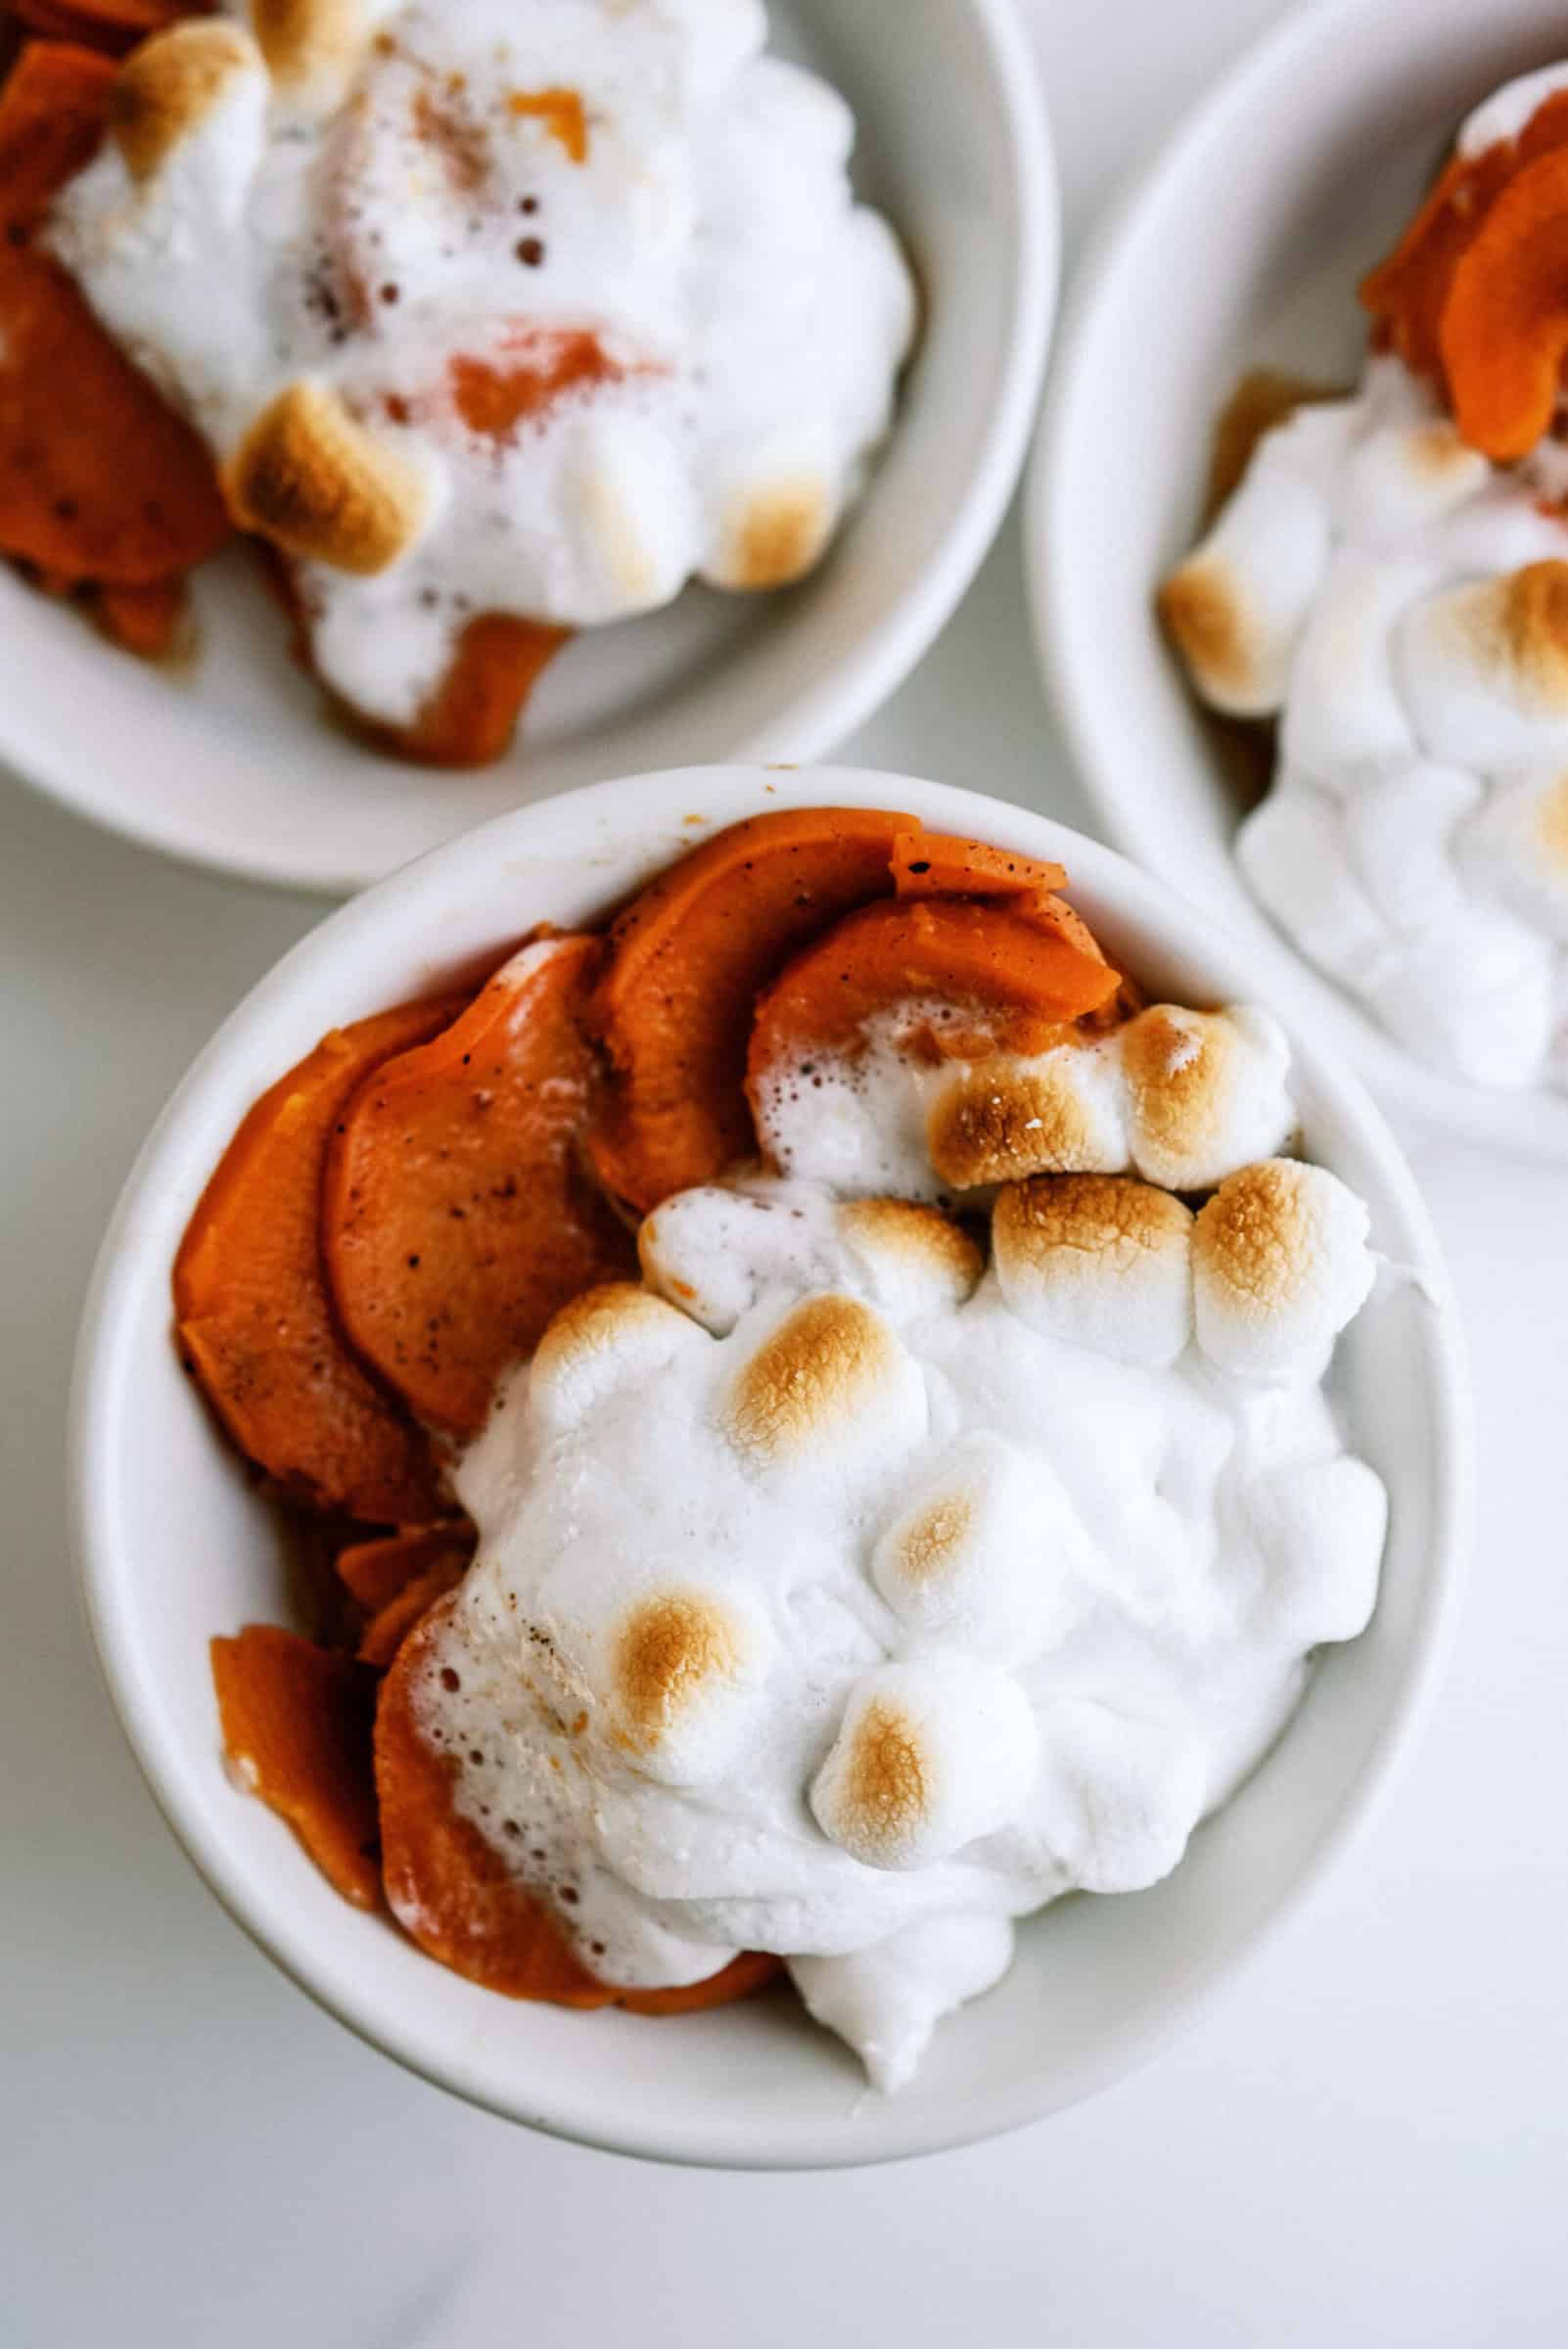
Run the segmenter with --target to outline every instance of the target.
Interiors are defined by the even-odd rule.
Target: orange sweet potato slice
[[[1562,258],[1568,230],[1568,149],[1559,148],[1527,164],[1503,188],[1455,264],[1440,321],[1440,345],[1455,422],[1462,439],[1497,462],[1511,462],[1527,454],[1552,423],[1568,343],[1568,275]]]
[[[252,1625],[235,1637],[214,1637],[209,1646],[224,1747],[242,1782],[290,1824],[304,1847],[338,1891],[360,1909],[380,1904],[379,1836],[373,1765],[375,1679],[364,1667],[281,1628]]]
[[[908,815],[884,810],[812,808],[760,816],[728,828],[666,871],[623,911],[611,931],[611,952],[594,1008],[612,1066],[611,1085],[592,1138],[593,1160],[608,1188],[645,1211],[677,1190],[704,1182],[756,1147],[744,1087],[748,1041],[756,993],[790,954],[852,908],[892,892],[891,862],[898,839],[916,828]]]
[[[350,1594],[367,1613],[373,1616],[386,1607],[411,1583],[447,1556],[458,1555],[465,1566],[474,1551],[474,1530],[461,1519],[453,1519],[429,1526],[403,1528],[392,1535],[350,1544],[337,1552],[335,1570]]]
[[[430,1747],[419,1730],[415,1694],[449,1601],[438,1601],[402,1644],[382,1687],[376,1718],[375,1754],[386,1894],[393,1911],[422,1950],[470,1980],[512,1997],[591,2009],[616,2003],[646,2013],[688,2011],[744,1997],[774,1975],[777,1960],[746,1952],[709,1980],[677,1991],[622,1992],[597,1980],[581,1963],[547,1908],[531,1896],[475,1825],[456,1811],[452,1792],[461,1767],[456,1757]]]
[[[390,1667],[407,1635],[436,1602],[454,1589],[466,1571],[467,1557],[463,1550],[449,1550],[418,1573],[378,1610],[367,1625],[357,1650],[359,1661],[381,1671]]]
[[[891,863],[898,897],[968,896],[999,898],[1044,897],[1060,889],[1066,880],[1065,868],[966,839],[914,829],[897,835]]]
[[[1539,107],[1516,142],[1497,143],[1476,157],[1451,159],[1390,254],[1363,279],[1359,297],[1374,320],[1374,340],[1379,347],[1393,350],[1414,372],[1427,376],[1450,392],[1442,326],[1447,300],[1459,265],[1504,189],[1527,164],[1568,145],[1568,92],[1558,92]]]
[[[499,613],[487,613],[467,622],[450,667],[437,691],[409,727],[387,727],[356,713],[362,731],[394,755],[424,764],[457,769],[488,764],[506,753],[519,718],[542,670],[570,638],[572,630]]]
[[[187,4],[187,0],[8,0],[9,11],[20,23],[48,39],[81,43],[118,57],[150,35],[189,16],[209,13],[206,6]]]
[[[138,658],[154,661],[164,660],[179,647],[187,616],[188,600],[183,577],[175,576],[137,586],[107,584],[98,589],[93,599],[94,616],[111,640]]]
[[[992,1051],[1037,1052],[1061,1039],[1064,1030],[1113,1001],[1121,982],[1080,921],[1059,899],[1029,900],[1026,913],[1001,904],[953,898],[915,898],[866,906],[844,920],[795,958],[759,1000],[749,1055],[749,1081],[754,1089],[769,1072],[820,1053],[853,1052],[862,1042],[868,1021],[910,1007],[906,1042],[936,1058],[976,1058]]]
[[[195,434],[107,337],[68,276],[54,262],[30,251],[0,251],[0,545],[5,551],[66,576],[142,585],[193,567],[222,546],[231,531],[210,460]]]
[[[351,1356],[332,1310],[322,1260],[319,1221],[322,1174],[330,1137],[357,1084],[381,1063],[447,1027],[460,1004],[451,998],[402,1006],[333,1033],[258,1100],[242,1123],[193,1215],[176,1260],[173,1283],[180,1348],[222,1422],[239,1447],[295,1497],[316,1506],[382,1523],[416,1523],[438,1515],[438,1476],[429,1442],[400,1405]]]
[[[93,158],[107,124],[116,69],[112,60],[87,49],[51,42],[34,42],[24,48],[0,91],[0,230],[29,230],[57,192]]]
[[[493,977],[462,1017],[438,1037],[381,1066],[347,1105],[329,1154],[323,1199],[323,1238],[335,1304],[351,1343],[423,1420],[461,1436],[483,1425],[498,1377],[532,1348],[554,1312],[586,1287],[636,1271],[634,1242],[590,1182],[579,1159],[598,1065],[579,1022],[604,950],[599,939],[576,936],[528,944]]]

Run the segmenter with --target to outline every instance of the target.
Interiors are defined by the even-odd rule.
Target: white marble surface
[[[137,1782],[85,1649],[66,1554],[59,1453],[72,1328],[97,1235],[143,1130],[218,1018],[320,909],[187,874],[113,843],[9,787],[0,798],[0,1002],[4,1007],[4,1351],[0,1491],[10,1605],[0,1658],[0,2342],[20,2349],[223,2342],[225,2349],[460,2349],[514,2341],[705,2349],[945,2344],[955,2336],[1153,2347],[1558,2344],[1568,2333],[1568,1575],[1560,1518],[1568,1351],[1568,1177],[1414,1137],[1411,1144],[1468,1310],[1481,1406],[1483,1536],[1455,1667],[1430,1735],[1377,1829],[1308,1918],[1176,2052],[1099,2100],[1007,2142],[907,2167],[843,2176],[765,2178],[661,2171],[524,2136],[405,2077],[315,2011],[236,1932],[189,1871]],[[1108,189],[1277,0],[1030,0],[1053,94],[1075,240]],[[1013,531],[922,672],[852,751],[1083,815],[1039,708],[1022,616]]]

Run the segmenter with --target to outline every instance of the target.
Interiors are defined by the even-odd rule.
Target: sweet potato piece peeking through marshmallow
[[[321,1180],[329,1140],[356,1087],[381,1062],[438,1033],[457,1015],[459,999],[404,1005],[333,1033],[258,1100],[242,1123],[194,1213],[174,1267],[174,1295],[181,1350],[217,1414],[240,1449],[298,1498],[370,1521],[396,1524],[427,1520],[438,1514],[438,1475],[429,1443],[394,1398],[376,1383],[348,1350],[328,1295],[320,1234]]]
[[[373,1909],[380,1901],[379,1840],[372,1755],[375,1681],[364,1666],[276,1626],[250,1626],[235,1637],[214,1637],[209,1647],[223,1741],[232,1769],[242,1783],[286,1820],[334,1887],[358,1908]]]

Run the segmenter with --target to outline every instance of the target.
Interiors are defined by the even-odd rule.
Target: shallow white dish
[[[811,759],[847,737],[905,677],[956,605],[992,540],[1016,480],[1034,416],[1055,299],[1060,230],[1050,137],[1032,58],[1009,0],[907,0],[897,9],[836,9],[830,0],[773,0],[775,45],[825,72],[857,115],[856,186],[892,217],[913,257],[926,301],[922,341],[871,485],[817,573],[792,592],[754,599],[690,589],[669,611],[577,639],[547,672],[509,756],[474,773],[433,772],[374,754],[330,720],[315,686],[291,661],[287,628],[247,548],[234,549],[197,577],[202,652],[189,675],[165,674],[109,647],[72,612],[29,591],[0,565],[0,627],[8,644],[0,759],[81,812],[157,850],[263,882],[345,895],[499,811],[603,776],[685,759]]]
[[[1568,52],[1563,11],[1546,0],[1430,0],[1417,12],[1368,0],[1326,0],[1293,15],[1217,85],[1105,226],[1070,306],[1026,498],[1028,563],[1037,639],[1063,724],[1110,837],[1156,873],[1216,911],[1249,950],[1275,1002],[1354,1065],[1387,1105],[1480,1140],[1568,1158],[1568,1098],[1486,1090],[1441,1075],[1404,1049],[1284,939],[1251,895],[1230,850],[1242,804],[1152,616],[1156,582],[1193,541],[1214,419],[1240,373],[1261,364],[1349,386],[1359,371],[1365,334],[1355,292],[1361,272],[1389,247],[1464,114],[1500,81]]]
[[[106,1239],[83,1321],[71,1416],[70,1478],[75,1535],[93,1634],[114,1697],[151,1789],[198,1867],[234,1916],[300,1986],[369,2041],[428,2077],[507,2116],[587,2142],[661,2158],[749,2167],[875,2161],[965,2142],[1018,2126],[1105,2086],[1174,2037],[1288,1915],[1366,1819],[1431,1697],[1455,1611],[1469,1531],[1472,1441],[1457,1313],[1423,1208],[1388,1130],[1359,1086],[1296,1046],[1307,1147],[1367,1199],[1374,1243],[1410,1275],[1366,1310],[1342,1347],[1338,1377],[1351,1439],[1390,1486],[1393,1524],[1379,1607],[1362,1639],[1328,1653],[1285,1737],[1235,1801],[1201,1831],[1173,1878],[1136,1897],[1070,1900],[1024,1927],[1016,1968],[1001,1987],[944,2025],[915,2084],[891,2100],[868,2096],[852,2057],[781,1995],[675,2022],[511,2004],[428,1960],[386,1920],[355,1911],[332,1892],[283,1824],[225,1776],[208,1663],[208,1636],[288,1613],[277,1530],[177,1367],[169,1327],[170,1263],[189,1213],[244,1109],[329,1027],[429,988],[543,917],[570,926],[592,918],[711,828],[779,805],[877,804],[1069,867],[1074,897],[1106,944],[1154,990],[1200,1003],[1261,994],[1255,964],[1213,938],[1207,921],[1114,853],[1038,815],[945,786],[849,769],[788,773],[731,766],[627,778],[513,814],[440,850],[339,912],[287,956],[232,1016],[191,1071],[145,1146]]]

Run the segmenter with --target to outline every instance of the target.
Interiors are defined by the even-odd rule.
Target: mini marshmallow
[[[702,1334],[686,1316],[634,1283],[615,1282],[588,1289],[558,1312],[543,1332],[526,1376],[529,1409],[537,1427],[552,1435],[579,1425],[606,1397],[659,1376],[681,1360],[707,1359],[708,1349]]]
[[[142,42],[121,67],[114,91],[110,128],[132,182],[144,182],[165,167],[176,149],[193,135],[223,102],[235,98],[239,81],[251,76],[258,95],[265,83],[265,65],[254,40],[239,27],[219,21],[199,19],[177,23]]]
[[[1290,1051],[1276,1020],[1259,1008],[1238,1005],[1218,1013],[1202,1013],[1172,1005],[1155,1005],[1130,1022],[1118,1037],[1127,1094],[1129,1145],[1133,1168],[1147,1180],[1173,1190],[1205,1190],[1244,1163],[1278,1151],[1294,1132],[1297,1119],[1287,1081]]]
[[[636,1600],[613,1628],[610,1666],[617,1729],[646,1773],[677,1787],[710,1783],[729,1767],[748,1718],[747,1697],[761,1676],[766,1646],[753,1611],[739,1612],[733,1600],[690,1588],[665,1588]]]
[[[1548,940],[1499,905],[1472,898],[1463,915],[1462,933],[1454,924],[1435,924],[1421,934],[1395,943],[1368,975],[1363,990],[1389,1031],[1475,1084],[1517,1088],[1539,1082],[1552,1025],[1553,957]]]
[[[1089,1544],[1060,1480],[1046,1462],[987,1432],[978,1432],[954,1445],[881,1537],[872,1559],[871,1575],[880,1592],[910,1632],[945,1641],[1006,1668],[1037,1656],[1062,1635],[1074,1612],[1073,1586],[1084,1567]]]
[[[1178,1729],[1124,1713],[1103,1702],[1067,1697],[1044,1706],[1039,1727],[1040,1763],[1029,1812],[1035,1829],[1084,1889],[1105,1895],[1139,1890],[1161,1880],[1177,1865],[1205,1805],[1207,1774],[1202,1746]]]
[[[1451,418],[1435,413],[1413,423],[1403,421],[1378,426],[1354,444],[1344,475],[1342,526],[1363,541],[1398,541],[1426,525],[1446,521],[1486,489],[1492,476],[1488,459],[1462,441]]]
[[[1453,847],[1461,870],[1473,885],[1487,889],[1537,929],[1561,945],[1568,945],[1568,762],[1497,785],[1473,820],[1459,834]]]
[[[1038,1763],[1038,1737],[1031,1705],[1015,1681],[976,1662],[945,1654],[884,1667],[859,1682],[846,1709],[837,1737],[810,1789],[810,1809],[826,1836],[871,1868],[903,1869],[926,1867],[1002,1826],[1027,1796]]]
[[[1419,603],[1403,618],[1398,633],[1397,660],[1404,695],[1429,758],[1482,771],[1568,757],[1568,563],[1544,560],[1503,576],[1460,585]]]
[[[789,1972],[810,2015],[845,2041],[859,2057],[875,2090],[892,2095],[913,2077],[939,2020],[994,1986],[1009,1969],[1015,1945],[1012,1921],[1002,1916],[950,1915],[931,1918],[908,1926],[866,1949],[845,1956],[791,1958]]]
[[[1002,1191],[992,1221],[996,1276],[1009,1309],[1030,1327],[1089,1348],[1122,1362],[1164,1368],[1179,1357],[1192,1334],[1191,1214],[1170,1193],[1127,1177],[1103,1175],[1041,1176]]]
[[[1363,778],[1408,762],[1416,754],[1415,734],[1400,691],[1395,668],[1396,633],[1414,597],[1435,580],[1431,562],[1377,557],[1357,547],[1337,552],[1303,629],[1281,728],[1281,755],[1288,765],[1328,790],[1345,791]]]
[[[1464,917],[1464,891],[1453,857],[1456,829],[1481,806],[1485,787],[1468,771],[1421,761],[1397,772],[1354,795],[1344,807],[1344,842],[1355,874],[1383,918],[1396,933],[1419,935],[1442,925],[1452,944],[1453,922]]]
[[[847,1197],[881,1192],[915,1200],[932,1200],[943,1187],[932,1167],[927,1144],[928,1102],[944,1076],[910,1054],[898,1040],[900,1018],[873,1019],[853,1054],[813,1053],[807,1066],[769,1068],[753,1086],[753,1109],[759,1139],[766,1160],[788,1177],[818,1183]]]
[[[1237,859],[1257,898],[1303,951],[1326,973],[1354,986],[1376,967],[1388,944],[1388,924],[1358,874],[1350,856],[1343,807],[1336,800],[1287,769],[1268,796],[1244,820],[1234,842]]]
[[[223,470],[223,490],[236,522],[291,553],[356,576],[374,576],[398,562],[415,543],[426,518],[430,498],[424,474],[384,436],[366,430],[327,386],[303,379],[286,388],[259,415]]]
[[[962,1190],[1045,1173],[1118,1173],[1128,1165],[1124,1084],[1114,1042],[1062,1044],[1034,1058],[997,1054],[972,1067],[954,1068],[936,1088],[928,1121],[928,1148],[933,1171],[945,1185]]]
[[[1330,523],[1323,485],[1326,460],[1344,438],[1343,402],[1305,409],[1262,438],[1242,484],[1207,538],[1160,589],[1160,616],[1202,690],[1214,706],[1237,716],[1265,716],[1281,708],[1303,623],[1319,589],[1330,549]]]
[[[1320,1379],[1336,1335],[1355,1315],[1370,1291],[1377,1267],[1366,1242],[1370,1219],[1361,1200],[1324,1168],[1274,1158],[1243,1169],[1224,1180],[1196,1217],[1192,1245],[1196,1332],[1199,1345],[1216,1366],[1238,1378],[1270,1384]]]
[[[785,1466],[807,1456],[826,1466],[842,1459],[892,1452],[918,1440],[926,1423],[926,1395],[919,1368],[884,1318],[860,1299],[829,1291],[779,1311],[764,1307],[738,1333],[754,1342],[720,1406],[722,1424],[740,1453],[761,1467]]]
[[[961,1228],[932,1208],[889,1198],[839,1202],[810,1184],[758,1178],[742,1186],[707,1185],[674,1196],[650,1214],[639,1228],[638,1248],[645,1280],[716,1335],[725,1335],[763,1294],[801,1295],[818,1288],[842,1287],[873,1303],[895,1326],[960,1304],[973,1290],[983,1269],[980,1250]]]
[[[1263,1579],[1257,1605],[1259,1617],[1284,1649],[1296,1654],[1321,1643],[1352,1640],[1365,1629],[1375,1603],[1388,1521],[1388,1497],[1381,1479],[1365,1462],[1346,1453],[1327,1458],[1293,1463],[1249,1484],[1240,1499],[1260,1555]]]

